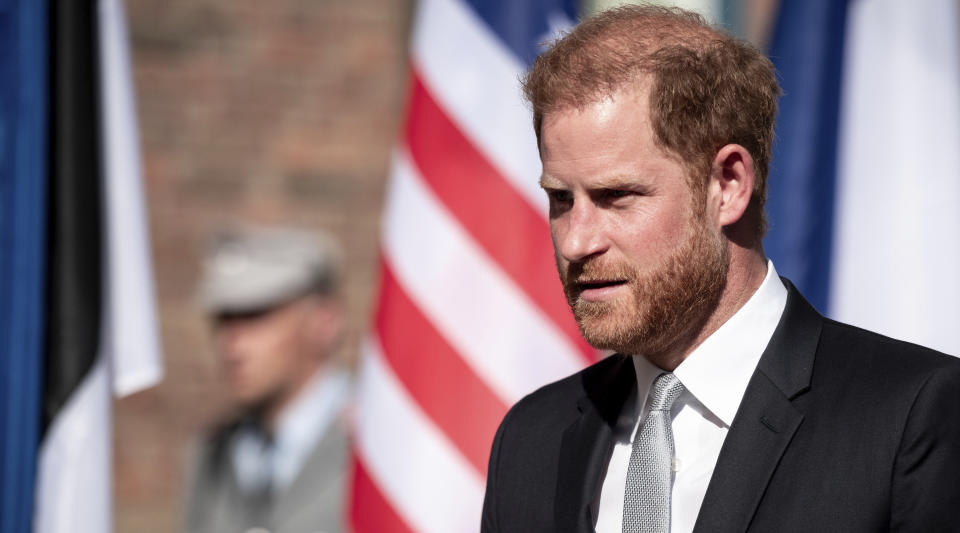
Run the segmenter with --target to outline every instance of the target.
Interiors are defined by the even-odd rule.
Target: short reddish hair
[[[524,80],[524,91],[533,108],[535,130],[539,141],[544,114],[567,108],[581,108],[638,83],[643,76],[650,76],[650,110],[655,140],[662,148],[676,156],[688,167],[692,186],[697,190],[705,187],[714,155],[726,144],[739,144],[749,151],[754,161],[755,182],[751,202],[760,237],[765,229],[763,211],[778,97],[781,92],[772,63],[752,45],[710,26],[700,15],[676,8],[631,5],[608,10],[584,21],[556,42],[538,58]]]

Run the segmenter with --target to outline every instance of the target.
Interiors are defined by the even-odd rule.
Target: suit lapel
[[[558,477],[555,498],[555,524],[557,532],[593,532],[593,517],[590,509],[598,490],[612,442],[613,429],[622,407],[637,384],[632,363],[629,357],[618,355],[612,365],[601,366],[597,372],[588,372],[583,375],[584,394],[578,402],[579,416],[563,433],[559,457]]]
[[[780,458],[784,452],[803,418],[773,384],[760,374],[755,374],[748,388],[742,405],[724,443],[705,496],[694,530],[696,532],[740,532],[746,530]]]
[[[789,292],[786,308],[779,324],[752,377],[738,411],[722,448],[696,523],[694,532],[739,532],[747,530],[777,465],[804,417],[790,401],[809,390],[814,359],[823,319],[788,281],[784,280]]]

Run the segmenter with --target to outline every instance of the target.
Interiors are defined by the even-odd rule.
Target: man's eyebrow
[[[637,179],[636,175],[630,174],[618,174],[595,179],[596,180],[589,184],[588,189],[597,191],[606,190],[621,190],[630,191],[647,192],[651,190],[651,186],[648,182]],[[539,179],[539,185],[542,189],[549,190],[554,190],[569,189],[568,185],[562,180],[544,175]]]
[[[539,182],[539,186],[544,189],[554,189],[563,187],[563,183],[559,180],[552,178],[548,176],[541,176]]]
[[[623,174],[621,175],[615,175],[599,178],[591,184],[591,189],[621,189],[632,190],[647,187],[637,179],[635,175]]]

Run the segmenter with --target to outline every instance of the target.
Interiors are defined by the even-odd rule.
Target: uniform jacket
[[[329,426],[290,487],[276,495],[265,505],[246,496],[240,491],[230,460],[229,443],[238,426],[233,424],[218,432],[201,448],[190,499],[186,528],[188,533],[241,533],[253,527],[262,527],[273,533],[337,533],[343,531],[343,496],[345,489],[344,467],[347,450],[346,424],[339,421]]]

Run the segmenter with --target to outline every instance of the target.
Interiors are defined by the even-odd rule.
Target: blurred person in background
[[[198,296],[211,319],[215,349],[236,412],[212,432],[201,445],[190,491],[186,529],[190,533],[233,533],[253,530],[279,532],[343,531],[342,504],[344,488],[344,466],[347,448],[345,411],[350,379],[333,358],[345,317],[339,294],[337,251],[328,240],[319,240],[309,233],[287,228],[259,228],[227,233],[216,238],[209,250]]]

